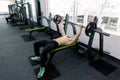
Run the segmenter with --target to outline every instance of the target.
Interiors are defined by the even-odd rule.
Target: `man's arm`
[[[63,24],[63,20],[61,20],[61,23],[59,25],[60,33],[63,35],[61,36],[65,36],[64,25]]]
[[[75,35],[74,39],[76,42],[81,34],[83,26],[81,25],[79,25],[80,30],[79,30],[78,34]]]
[[[69,39],[68,45],[75,43],[78,39],[82,31],[83,26],[81,24],[79,27],[80,29],[78,33],[79,34],[74,35],[67,39]]]

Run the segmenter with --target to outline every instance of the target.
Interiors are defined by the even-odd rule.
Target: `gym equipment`
[[[55,15],[53,19],[53,21],[55,24],[57,28],[57,31],[51,29],[50,33],[51,31],[51,39],[56,38],[61,36],[61,35],[58,24],[61,22],[62,18],[60,15]]]
[[[98,21],[98,17],[96,16],[95,15],[93,22],[96,23],[97,26]]]
[[[99,27],[98,29],[96,23],[92,22],[88,23],[88,24],[85,30],[85,33],[89,38],[87,49],[87,51],[85,48],[85,52],[84,50],[82,54],[87,54],[88,58],[90,62],[93,61],[94,57],[94,55],[92,53],[92,45],[94,37],[94,34],[97,33],[98,33],[100,37],[100,41],[99,39],[100,43],[99,48],[99,57],[102,57],[103,53],[103,36],[109,36],[110,34],[103,32]],[[80,42],[79,44],[78,42],[78,46],[76,47],[81,48],[82,47]]]
[[[21,0],[20,3],[20,4],[24,4],[24,0]]]
[[[116,69],[117,69],[117,67],[102,59],[104,57],[103,44],[103,40],[104,36],[108,36],[111,34],[103,33],[102,30],[100,28],[94,29],[95,32],[99,34],[100,40],[99,41],[100,45],[99,46],[99,50],[98,51],[94,53],[93,54],[92,46],[91,48],[94,36],[94,33],[91,34],[90,39],[88,45],[88,50],[87,51],[90,62],[89,61],[90,66],[91,66],[100,72],[104,75],[106,76],[111,73]],[[96,53],[98,53],[98,59],[97,56],[93,56],[97,54]]]
[[[22,3],[20,8],[20,12],[22,16],[20,17],[22,18],[20,22],[23,23],[20,25],[23,25],[19,28],[21,29],[25,29],[32,26],[30,26],[31,24],[31,22],[33,19],[31,12],[32,12],[30,3],[29,2],[25,3],[20,2]],[[28,10],[28,15],[26,12],[26,7]]]
[[[15,13],[15,8],[17,10],[15,7],[17,6],[15,4],[11,4],[9,5],[8,6],[9,11],[9,15],[10,16],[6,17],[6,22],[8,23],[9,22],[13,22],[14,24],[15,20],[13,19],[16,14]]]
[[[104,32],[99,28],[97,28],[97,24],[94,22],[92,22],[88,23],[88,24],[85,30],[85,34],[89,37],[88,45],[86,46],[82,43],[79,42],[78,44],[77,42],[76,49],[80,51],[76,51],[79,53],[85,56],[87,56],[87,57],[89,61],[89,65],[91,66],[106,76],[107,75],[114,71],[116,68],[117,70],[117,67],[102,59],[104,57],[103,44],[103,40],[104,36],[110,36],[110,34]],[[100,37],[99,41],[100,45],[99,46],[99,50],[93,49],[92,46],[93,41],[94,37],[94,34],[97,33],[99,34],[99,39]]]
[[[62,18],[60,15],[55,15],[53,19],[54,23],[56,24],[58,33],[60,33],[58,24],[61,22]]]
[[[10,16],[6,17],[6,21],[7,23],[11,21],[13,22],[15,21],[11,20],[14,16],[14,14],[10,14]]]
[[[90,36],[92,32],[93,32],[95,31],[91,31],[97,28],[96,24],[94,22],[90,22],[87,26],[85,30],[85,34],[88,36]]]
[[[69,48],[73,47],[76,43],[73,43],[73,44],[66,46],[61,46],[53,50],[49,53],[50,55],[50,57],[47,63],[51,62],[52,59],[56,52],[57,53],[59,51]],[[39,61],[35,61],[31,60],[31,57],[35,56],[33,55],[34,56],[30,56],[29,59],[31,63],[32,66],[36,65],[40,63]]]
[[[10,4],[12,5],[8,5],[9,13],[10,14],[12,14],[14,10],[13,11],[14,5],[15,4]]]
[[[51,62],[55,54],[57,53],[58,51],[64,50],[64,49],[67,49],[72,47],[75,46],[76,43],[74,43],[70,45],[67,45],[67,46],[61,46],[53,50],[49,54],[50,54],[48,61],[47,61],[47,68],[49,66],[49,63],[51,63]],[[33,62],[33,61],[30,60],[32,64],[33,63],[32,65],[34,64],[34,62],[36,62],[36,61]],[[35,63],[36,65],[37,63]],[[55,19],[58,20],[58,19]],[[64,26],[67,27],[67,26]],[[30,58],[29,59],[30,59]],[[39,64],[39,63],[38,63]]]
[[[46,79],[44,80],[49,80],[54,78],[60,76],[60,73],[59,72],[54,66],[51,62],[55,54],[59,51],[73,47],[75,44],[74,42],[74,44],[66,46],[61,46],[53,50],[48,54],[50,54],[49,58],[50,57],[47,62],[46,71],[43,77],[44,78]],[[32,66],[35,65],[39,64],[41,62],[36,61],[32,61],[29,56],[29,59],[31,63]],[[39,68],[38,68],[34,70],[36,75],[37,75],[37,74],[39,70]]]
[[[41,17],[39,16],[42,16],[41,12],[42,14],[41,9],[41,4],[40,0],[35,0],[36,12],[37,20],[37,24],[41,25],[43,23],[39,22],[41,21]]]
[[[26,9],[25,5],[29,6],[28,7],[28,11],[30,7],[30,4],[28,3],[21,3],[23,4],[20,3],[16,0],[15,3],[16,4],[11,4],[12,6],[9,5],[9,9],[10,17],[7,17],[6,20],[7,22],[11,22],[12,26],[17,26],[15,25],[19,26],[23,26],[25,28],[24,24],[25,25],[29,24],[28,23],[27,18]],[[30,13],[30,12],[29,11],[29,13]],[[11,16],[11,14],[12,14],[12,15]]]
[[[86,26],[85,32],[86,36],[90,37],[89,38],[88,45],[83,44],[85,43],[79,42],[78,42],[74,48],[73,47],[73,51],[75,49],[76,52],[81,54],[82,55],[87,57],[89,61],[89,65],[94,68],[98,71],[102,73],[102,74],[106,76],[111,73],[118,68],[114,65],[108,62],[101,58],[105,57],[104,56],[104,52],[105,53],[103,50],[103,40],[104,36],[110,36],[110,34],[104,32],[99,28],[97,28],[97,23],[98,19],[97,18],[93,20],[96,22],[92,22],[88,23],[87,28]],[[93,48],[92,47],[93,40],[94,38],[94,34],[97,33],[99,34],[99,39],[100,37],[99,42],[100,46],[99,44],[99,50],[97,50]],[[68,23],[70,23],[69,20]]]
[[[61,35],[58,24],[61,22],[62,17],[59,15],[55,15],[54,18],[50,18],[52,17],[48,18],[51,19],[52,22],[52,19],[55,24],[57,29],[56,31],[52,29],[51,28],[51,22],[49,22],[49,26],[50,25],[45,31],[45,34],[46,32],[49,36],[50,34],[50,39],[53,39],[61,36]]]
[[[102,57],[103,53],[103,35],[107,36],[111,35],[103,32],[102,31],[100,28],[96,28],[98,29],[93,29],[93,31],[90,36],[89,38],[88,47],[88,52],[87,50],[88,54],[89,60],[93,60],[92,50],[91,46],[92,48],[92,45],[94,37],[95,32],[98,32],[100,37],[100,41],[99,39],[100,43],[99,48],[99,56]],[[95,25],[94,24],[94,26],[95,26]]]
[[[50,55],[50,57],[48,61],[47,60],[47,64],[51,62],[53,57],[57,52],[65,49],[70,48],[76,45],[76,43],[73,43],[73,44],[65,46],[61,46],[53,50],[49,53]],[[56,24],[60,23],[61,19],[62,19],[61,16],[57,15],[55,15],[54,19],[55,17],[54,21]],[[31,65],[33,65],[38,64],[33,62],[33,61],[31,61]],[[75,32],[76,29],[72,30],[74,31],[74,34],[76,34],[76,30]],[[71,25],[73,25],[72,23]],[[66,27],[68,26],[64,26]],[[74,28],[75,28],[75,27],[74,26]],[[68,28],[66,28],[66,29],[67,29]],[[36,62],[36,61],[35,60],[35,62]]]
[[[94,59],[94,55],[92,55],[92,45],[94,37],[94,34],[97,33],[100,35],[100,42],[99,55],[102,56],[103,54],[103,35],[107,36],[111,35],[109,34],[104,32],[99,28],[97,28],[97,24],[96,24],[98,20],[97,17],[95,17],[96,19],[93,20],[96,22],[92,22],[88,23],[87,27],[82,27],[85,28],[85,33],[89,38],[88,46],[84,46],[88,49],[83,48],[84,45],[80,43],[82,42],[78,42],[76,48],[76,50],[82,49],[85,51],[82,51],[82,54],[87,54],[87,56],[90,62],[91,61]],[[74,25],[79,25],[75,23],[69,21],[69,16],[70,15],[66,14],[65,24],[63,25],[68,26],[66,25],[71,24],[73,27],[74,30]],[[67,30],[66,28],[65,30]]]
[[[27,25],[28,24],[26,11],[26,7],[24,5],[26,4],[23,5],[23,3],[20,8],[20,12],[19,10],[20,14],[19,12],[19,18],[16,24],[14,25],[18,25],[21,26],[20,29],[24,29],[26,27],[23,25]],[[28,5],[31,5],[29,3],[25,3]],[[29,7],[28,6],[28,8],[29,8]]]
[[[61,75],[60,74],[59,71],[54,66],[51,62],[54,56],[58,51],[64,50],[64,49],[67,49],[72,47],[75,46],[75,43],[71,45],[68,45],[68,46],[61,46],[53,50],[49,53],[50,55],[48,61],[47,61],[46,72],[45,72],[45,75],[42,77],[45,78],[46,80],[52,79]],[[40,64],[40,62],[39,61],[32,61],[29,56],[29,59],[32,66],[37,65],[37,64]],[[39,70],[39,68],[36,69],[34,70],[35,72],[36,76]],[[32,57],[32,56],[31,57]]]
[[[41,27],[31,27],[27,29],[24,30],[30,34],[22,35],[22,37],[25,42],[34,41],[35,39],[32,35],[33,32],[37,31],[42,32],[46,30],[48,28],[50,29],[51,25],[51,19],[52,21],[51,17],[51,13],[49,14],[49,18],[48,18],[44,16],[43,17],[43,13],[41,13],[41,18],[40,16],[41,20],[41,22],[42,24],[42,19],[45,19],[47,21],[48,25],[48,26],[49,27],[45,27],[45,26],[41,24],[41,25]],[[32,25],[32,20],[31,23]]]
[[[53,19],[53,21],[57,24],[59,24],[61,22],[62,18],[60,15],[55,15]]]
[[[79,26],[79,24],[75,23],[69,21],[69,16],[70,15],[66,14],[65,18],[64,22],[65,20],[64,27],[65,25],[64,29],[66,34],[67,30],[68,26],[67,28],[68,24],[72,26],[73,30],[73,33],[76,34],[76,30],[75,26]]]

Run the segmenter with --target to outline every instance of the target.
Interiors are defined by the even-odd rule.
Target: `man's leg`
[[[7,24],[9,21],[8,20],[8,16],[6,19]]]
[[[42,40],[34,43],[34,48],[35,56],[30,58],[32,59],[31,60],[41,61],[40,60],[40,47],[45,46],[46,45],[48,41],[46,40]]]
[[[39,78],[40,78],[44,75],[46,63],[48,59],[48,57],[47,56],[49,52],[58,47],[58,43],[54,41],[50,41],[49,44],[48,44],[45,46],[43,51],[41,55],[41,65],[40,70],[37,76]]]

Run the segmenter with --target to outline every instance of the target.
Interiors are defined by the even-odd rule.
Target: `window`
[[[10,1],[6,1],[2,0],[3,1],[0,0],[0,4],[1,2],[0,7],[0,14],[4,14],[9,13],[8,6],[10,3]]]
[[[92,15],[88,15],[87,19],[88,17],[87,22],[90,23],[88,22],[93,22],[94,20],[94,16]]]
[[[100,28],[101,27],[105,29],[107,29],[113,31],[117,31],[118,18],[119,17],[102,17],[102,20]]]
[[[84,15],[78,15],[77,18],[77,22],[83,24],[84,22]]]
[[[61,0],[49,0],[49,9],[48,9],[50,13],[51,11],[52,15],[54,15],[58,14],[62,16],[65,16],[66,14],[70,14],[68,15],[73,16],[73,10],[74,4],[74,0],[63,0],[65,1]]]
[[[88,23],[89,22],[94,21],[94,17],[97,16],[98,18],[98,22],[97,26],[101,28],[103,31],[111,34],[118,35],[120,36],[120,4],[119,6],[120,2],[119,0],[63,0],[65,1],[59,0],[49,0],[49,10],[48,8],[49,12],[50,12],[54,15],[59,14],[63,16],[66,16],[64,15],[68,14],[70,15],[72,20],[75,21],[74,17],[75,19],[76,17],[76,22],[83,24],[85,27]]]
[[[98,18],[98,27],[100,27],[103,31],[111,34],[120,36],[120,15],[119,17],[120,11],[120,1],[118,0],[90,0],[92,1],[86,0],[78,0],[78,16],[80,15],[84,15],[84,23],[83,23],[85,27],[88,23],[89,22],[90,22],[94,20],[94,18],[93,20],[94,16],[97,16]],[[77,21],[79,21],[78,19]]]

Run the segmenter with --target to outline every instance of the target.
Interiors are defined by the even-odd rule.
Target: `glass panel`
[[[53,13],[51,14],[53,15],[60,14],[58,15],[65,16],[66,14],[70,14],[68,15],[73,16],[73,10],[74,0],[63,0],[65,1],[61,0],[49,0],[49,12]]]
[[[7,13],[9,13],[8,6],[10,3],[10,1],[0,1],[1,5],[0,3],[0,14]]]
[[[120,0],[78,0],[78,16],[83,15],[84,17],[83,23],[85,27],[88,23],[89,22],[90,22],[94,20],[94,18],[93,20],[94,16],[97,16],[98,18],[98,27],[100,27],[104,32],[108,32],[108,33],[116,35],[120,35],[120,14],[119,16],[120,12]],[[77,20],[78,22],[80,21],[78,20]]]
[[[85,23],[84,22],[84,15],[78,15],[77,18],[77,22],[81,24]]]
[[[104,29],[112,30],[113,31],[117,31],[118,18],[119,17],[108,17],[104,16],[103,18],[102,16],[102,20],[100,28],[101,27]]]

